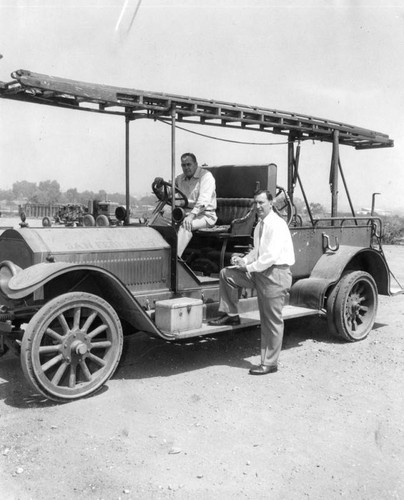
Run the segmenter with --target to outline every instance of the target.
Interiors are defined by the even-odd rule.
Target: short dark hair
[[[188,153],[190,152],[186,153],[185,153],[181,155],[181,160],[186,157],[190,157],[194,163],[198,163],[197,162],[196,156],[192,153]]]
[[[254,198],[259,195],[264,194],[265,194],[268,200],[269,201],[273,201],[273,197],[272,193],[269,190],[259,189],[258,190],[254,192]]]

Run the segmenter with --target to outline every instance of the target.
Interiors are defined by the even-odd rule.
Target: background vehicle
[[[44,216],[42,219],[42,227],[50,227],[53,223],[58,224],[62,224],[66,226],[72,226],[76,225],[81,226],[83,223],[83,218],[86,211],[86,207],[81,204],[68,204],[59,206],[53,216],[53,221],[50,216]]]
[[[117,208],[119,210],[123,208],[118,203],[109,201],[90,200],[88,203],[88,213],[84,216],[83,221],[83,225],[89,227],[94,226],[98,226],[102,227],[112,225],[116,225],[122,222],[117,218],[116,213]]]
[[[129,182],[126,186],[126,210],[121,207],[115,212],[123,227],[85,227],[72,231],[63,228],[57,231],[48,228],[7,230],[0,236],[0,333],[8,344],[20,343],[22,370],[33,388],[53,400],[66,401],[89,395],[101,387],[113,373],[120,359],[124,332],[143,331],[168,341],[211,334],[259,324],[256,298],[250,290],[245,290],[240,304],[241,326],[208,326],[205,320],[215,315],[218,307],[218,271],[227,263],[231,252],[245,252],[249,247],[255,220],[253,194],[258,187],[270,190],[276,198],[277,211],[289,222],[297,259],[292,269],[293,283],[288,303],[283,310],[284,319],[318,314],[326,318],[331,332],[348,341],[363,340],[372,328],[376,317],[378,294],[391,294],[391,275],[381,246],[382,220],[377,217],[357,217],[351,204],[351,217],[338,216],[338,181],[340,173],[349,198],[339,154],[340,144],[357,149],[391,147],[394,142],[385,134],[313,117],[229,103],[88,84],[20,70],[12,74],[14,81],[0,85],[0,97],[16,100],[91,111],[97,106],[99,113],[121,115],[125,118],[126,156],[125,161],[126,179],[129,180],[129,126],[131,121],[141,118],[170,120],[172,125],[171,179],[175,179],[175,129],[177,121],[253,130],[284,135],[288,138],[288,185],[284,188],[277,186],[278,167],[274,164],[209,167],[216,179],[218,199],[218,224],[213,230],[197,232],[182,259],[177,258],[177,227],[181,219],[181,210],[176,205],[177,200],[188,201],[178,189],[163,189],[153,216],[146,225],[129,223]],[[331,144],[331,217],[316,219],[311,213],[299,170],[300,148],[305,140],[318,140]],[[297,214],[293,202],[294,189],[297,182],[303,191],[308,217]],[[166,203],[172,206],[170,222],[160,215]]]
[[[57,224],[63,224],[66,226],[84,226],[88,227],[95,226],[106,226],[119,224],[120,222],[116,215],[116,210],[122,208],[118,203],[109,201],[89,200],[87,207],[81,204],[68,204],[60,206],[55,213],[52,220],[49,216],[42,217],[42,223],[43,227],[47,227],[51,226],[53,222]]]

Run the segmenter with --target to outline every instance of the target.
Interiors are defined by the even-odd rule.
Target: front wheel
[[[373,326],[376,316],[378,301],[377,285],[371,275],[362,271],[354,271],[344,275],[340,281],[333,306],[333,312],[336,334],[341,337],[351,342],[361,340],[367,337]]]
[[[83,226],[86,227],[94,227],[95,225],[95,220],[93,216],[94,215],[89,214],[85,214],[83,218]]]
[[[123,336],[121,323],[113,307],[100,297],[85,292],[70,292],[55,298],[44,305],[31,319],[25,331],[21,346],[21,361],[23,372],[33,388],[51,400],[62,402],[78,399],[96,392],[113,374],[119,362],[122,350]]]

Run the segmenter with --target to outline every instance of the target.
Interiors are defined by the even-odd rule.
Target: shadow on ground
[[[135,380],[140,379],[158,377],[167,377],[216,365],[232,366],[248,370],[252,365],[250,358],[254,357],[254,362],[259,362],[260,346],[260,327],[255,327],[250,329],[234,331],[207,337],[202,337],[173,342],[169,342],[140,333],[135,334],[125,337],[123,353],[117,370],[112,378]],[[0,386],[0,399],[6,404],[14,407],[23,408],[44,407],[58,404],[48,400],[41,395],[36,394],[24,376],[20,364],[19,358],[14,352],[10,351],[0,359],[0,378],[4,381]],[[313,317],[290,320],[285,323],[285,332],[282,350],[299,348],[306,340],[311,339],[320,344],[339,344],[345,342],[330,335],[327,329],[327,324],[325,320]],[[381,328],[384,324],[375,324],[374,329]]]
[[[214,365],[224,365],[248,369],[253,365],[248,358],[255,357],[254,362],[259,362],[260,348],[260,327],[226,333],[174,342],[170,342],[140,334],[127,337],[125,344],[121,362],[115,376],[119,378],[134,379],[140,379],[157,376],[162,377],[170,376]],[[305,319],[301,318],[297,320],[289,320],[285,325],[285,332],[282,350],[298,348],[306,340],[311,338],[320,343],[341,343],[342,341],[330,335],[327,330],[327,323],[323,320],[315,318]]]

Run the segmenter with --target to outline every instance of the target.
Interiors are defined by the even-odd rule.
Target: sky
[[[386,210],[404,210],[403,190],[404,186],[404,5],[401,0],[334,0],[137,0],[0,0],[0,81],[11,81],[11,71],[22,69],[82,81],[233,102],[299,113],[342,122],[386,133],[395,141],[395,148],[359,151],[342,145],[340,152],[342,165],[355,208],[370,207],[372,192],[378,192],[377,207]],[[0,189],[10,189],[15,181],[37,182],[56,179],[63,190],[125,192],[124,151],[125,126],[122,118],[21,103],[0,99]],[[131,124],[130,159],[132,195],[149,194],[154,176],[171,177],[170,126],[149,120],[140,120]],[[216,165],[276,162],[278,166],[278,184],[286,185],[287,147],[283,144],[260,146],[233,144],[201,137],[178,129],[176,150],[178,174],[180,153],[194,151],[200,164]],[[301,149],[300,170],[309,200],[330,206],[328,179],[331,154],[331,145],[305,142]],[[193,130],[221,138],[255,142],[285,142],[278,136],[261,133],[233,131],[215,127],[189,127]],[[340,208],[347,206],[346,198],[340,185]]]

